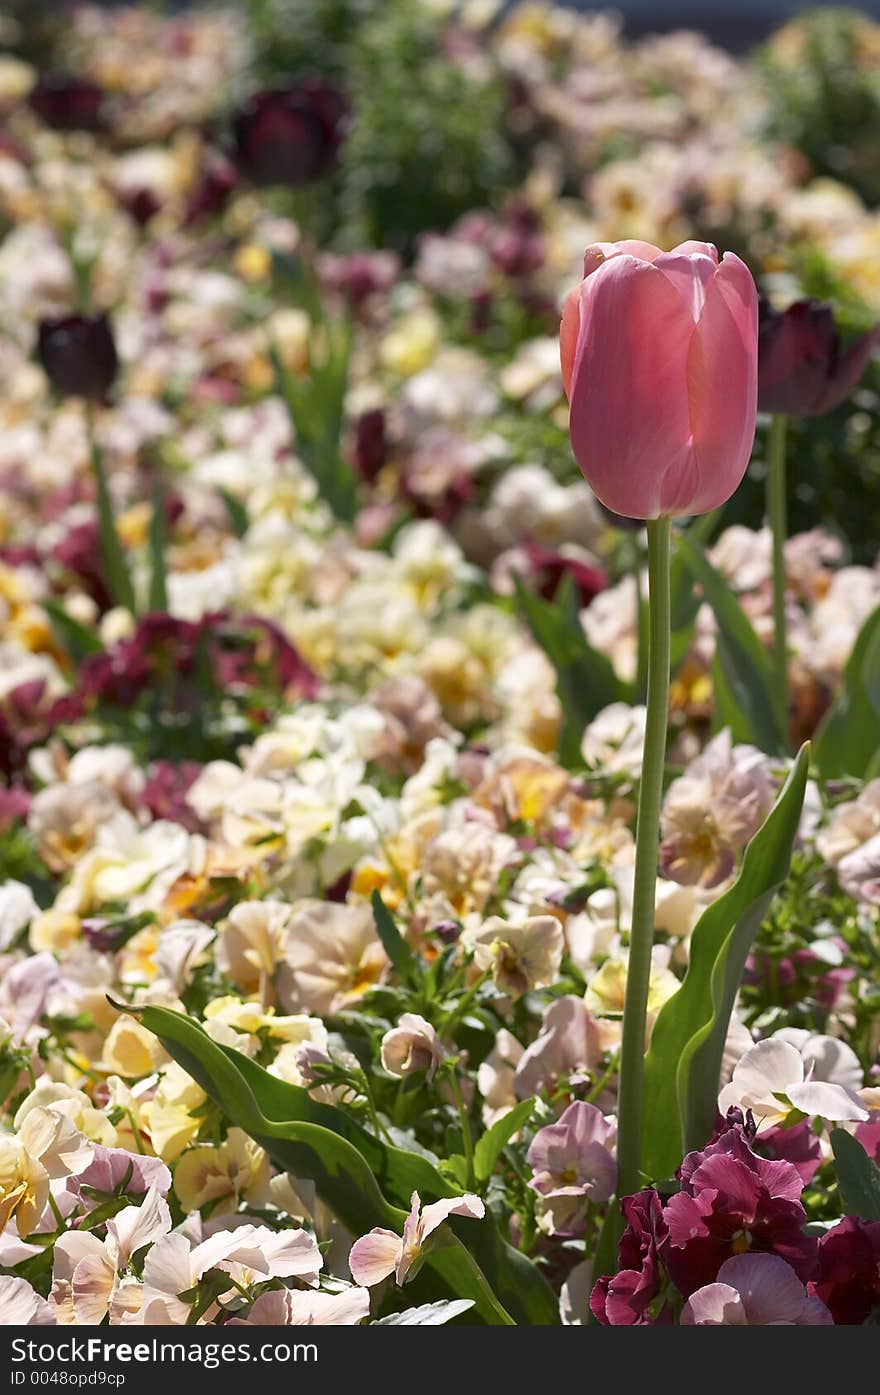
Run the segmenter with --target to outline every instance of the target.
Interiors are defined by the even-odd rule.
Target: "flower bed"
[[[151,9],[89,9],[8,32],[0,70],[0,965],[0,1324],[865,1324],[880,1312],[880,573],[876,564],[880,291],[873,135],[880,94],[878,28],[831,12],[788,26],[756,58],[738,62],[691,34],[625,43],[611,18],[527,4],[486,25],[464,6],[346,5],[345,38],[320,2],[296,33],[271,4],[160,17]]]

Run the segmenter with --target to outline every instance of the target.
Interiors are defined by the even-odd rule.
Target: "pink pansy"
[[[260,1295],[250,1309],[246,1317],[232,1317],[226,1325],[356,1325],[369,1315],[370,1297],[366,1288],[355,1286],[335,1294],[317,1291],[285,1289],[267,1291]]]
[[[682,1325],[833,1325],[832,1315],[823,1302],[807,1295],[804,1285],[790,1266],[780,1256],[758,1252],[733,1256],[720,1266],[716,1281],[695,1291],[684,1306],[680,1320]]]
[[[601,1060],[602,1046],[599,1025],[587,1009],[582,998],[571,994],[555,999],[545,1010],[537,1039],[526,1048],[516,1066],[514,1078],[514,1091],[519,1098],[528,1098],[550,1083],[561,1077],[569,1078],[575,1074],[592,1071]]]
[[[419,1257],[427,1239],[451,1214],[480,1219],[485,1215],[485,1205],[479,1197],[469,1194],[432,1203],[422,1208],[418,1192],[412,1192],[411,1210],[406,1220],[402,1237],[391,1231],[377,1227],[354,1243],[349,1256],[349,1267],[355,1282],[368,1287],[379,1283],[393,1273],[397,1284],[402,1285]]]
[[[833,1121],[865,1121],[869,1113],[851,1086],[815,1077],[814,1070],[821,1059],[821,1052],[817,1052],[807,1065],[801,1051],[778,1035],[755,1044],[747,1050],[735,1068],[730,1083],[721,1090],[718,1103],[719,1112],[723,1115],[732,1107],[751,1110],[760,1131],[780,1123],[794,1108],[809,1116],[816,1116]]]
[[[93,1158],[84,1170],[67,1179],[67,1190],[90,1208],[100,1203],[82,1190],[88,1188],[100,1193],[114,1193],[124,1182],[127,1195],[145,1195],[151,1186],[164,1196],[171,1187],[171,1172],[161,1159],[129,1152],[124,1149],[95,1145]]]
[[[614,1192],[617,1170],[610,1148],[616,1130],[595,1106],[582,1101],[574,1101],[564,1112],[558,1121],[539,1130],[528,1149],[527,1159],[534,1173],[528,1185],[544,1200],[552,1214],[554,1233],[567,1233],[575,1228],[575,1220],[585,1201],[604,1204]]]

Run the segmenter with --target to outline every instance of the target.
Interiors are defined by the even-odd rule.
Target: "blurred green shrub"
[[[860,12],[842,7],[815,10],[785,26],[759,51],[757,62],[764,76],[768,103],[767,135],[790,144],[803,153],[817,173],[841,179],[852,185],[870,205],[880,201],[880,162],[876,145],[880,128],[880,28]]]
[[[308,75],[336,80],[353,105],[354,120],[337,175],[323,192],[322,224],[340,247],[385,246],[409,254],[419,233],[428,228],[444,229],[469,209],[494,203],[513,179],[514,159],[505,132],[505,90],[487,54],[457,56],[447,42],[449,35],[443,18],[419,0],[248,0],[255,81],[266,84]]]

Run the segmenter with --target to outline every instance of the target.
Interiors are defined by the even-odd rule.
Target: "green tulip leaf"
[[[857,1139],[843,1129],[837,1128],[831,1130],[830,1138],[834,1154],[838,1183],[845,1214],[871,1221],[880,1221],[880,1169]]]
[[[514,579],[517,606],[536,643],[545,653],[556,671],[558,695],[563,709],[564,723],[560,743],[560,760],[570,768],[581,764],[580,746],[584,728],[606,706],[629,697],[629,691],[617,676],[608,658],[591,647],[581,626],[575,590],[570,577],[564,577],[553,603],[546,601],[529,590],[518,577]]]
[[[822,778],[827,780],[849,775],[864,778],[880,751],[880,607],[877,607],[863,624],[844,671],[842,690],[820,726],[815,739],[815,762]]]
[[[306,1090],[277,1079],[239,1052],[216,1044],[193,1019],[168,1009],[150,1006],[131,1010],[214,1101],[228,1120],[261,1143],[277,1166],[314,1182],[318,1195],[356,1236],[378,1225],[401,1232],[413,1191],[418,1191],[422,1204],[459,1195],[460,1191],[426,1156],[387,1144],[363,1128],[348,1112],[313,1100]],[[482,1222],[451,1216],[428,1251],[422,1270],[406,1289],[426,1302],[441,1298],[471,1298],[479,1321],[493,1323],[550,1324],[559,1321],[554,1294],[531,1261],[503,1240],[490,1214]]]
[[[712,668],[714,704],[713,725],[716,731],[729,726],[734,742],[753,744],[769,754],[782,754],[785,749],[784,735],[776,715],[772,695],[772,675],[768,657],[745,613],[727,582],[708,560],[700,547],[686,534],[679,534],[677,541],[677,551],[701,588],[704,598],[713,610],[717,624],[716,653]]]
[[[645,1102],[642,1164],[644,1173],[653,1180],[672,1176],[685,1152],[703,1145],[711,1134],[715,1120],[721,1060],[731,1014],[749,951],[772,899],[788,875],[792,847],[798,830],[809,766],[809,745],[801,749],[787,780],[765,822],[747,845],[737,882],[704,911],[691,936],[689,965],[681,986],[664,1005],[656,1019],[645,1063]]]

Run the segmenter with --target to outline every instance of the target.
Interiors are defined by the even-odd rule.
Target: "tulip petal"
[[[718,268],[717,253],[714,258],[702,251],[688,253],[676,252],[662,254],[654,263],[668,278],[681,297],[687,311],[696,324],[702,315],[708,292],[715,279]]]
[[[571,382],[577,350],[577,345],[580,322],[580,310],[581,288],[579,284],[569,292],[565,298],[560,328],[560,356],[563,380],[566,396],[570,399]]]
[[[695,475],[692,489],[686,497],[674,469],[667,472],[661,493],[662,511],[705,513],[727,501],[740,483],[747,467],[754,439],[757,407],[757,292],[751,274],[739,258],[726,254],[707,293],[704,307],[689,347],[687,377]]]
[[[669,280],[651,264],[627,254],[611,257],[582,284],[579,342],[571,382],[570,434],[575,457],[600,501],[616,513],[645,519],[657,517],[663,510],[661,487],[663,478],[675,480],[688,472],[691,460],[687,375],[688,347],[695,331],[692,317],[682,313],[681,297]]]

